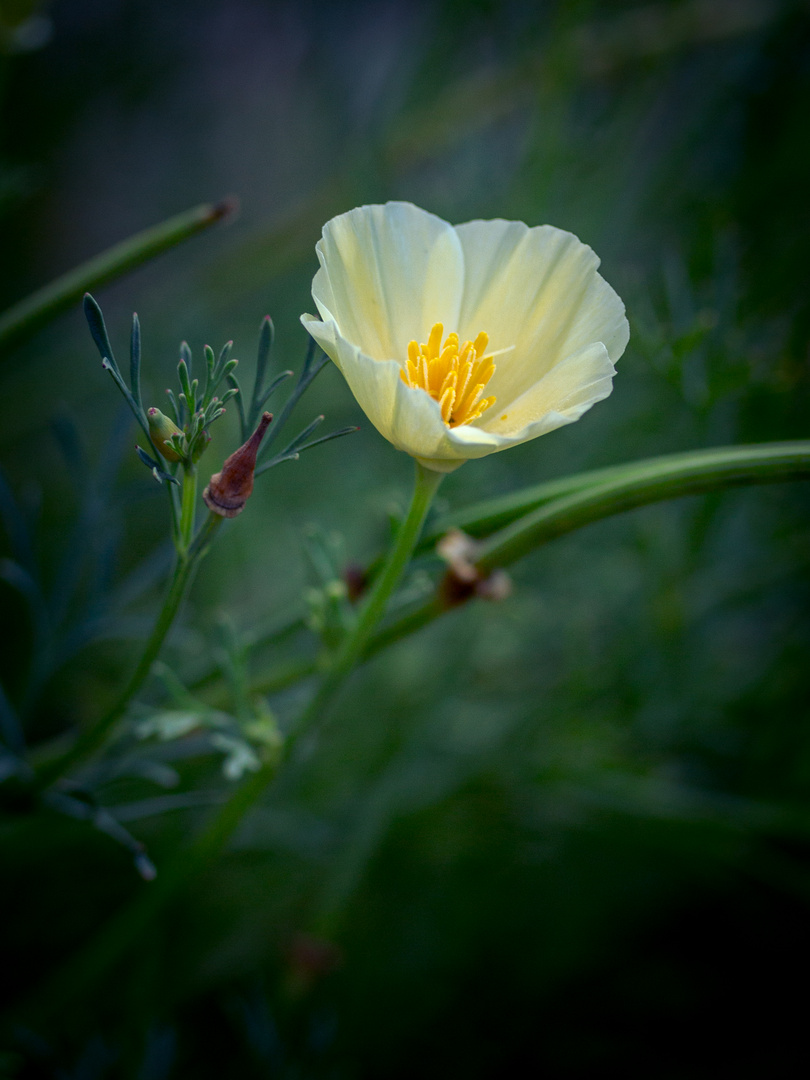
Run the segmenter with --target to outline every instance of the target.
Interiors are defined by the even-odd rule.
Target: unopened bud
[[[488,573],[482,572],[476,564],[478,546],[474,540],[460,530],[452,529],[437,543],[437,552],[447,564],[448,568],[439,589],[442,606],[449,608],[463,604],[474,596],[493,601],[502,601],[512,594],[511,578],[501,568]]]
[[[167,461],[174,462],[180,461],[181,457],[168,440],[174,435],[183,433],[171,419],[153,406],[147,410],[147,417],[150,435],[156,447]]]
[[[348,599],[351,603],[355,603],[361,598],[368,588],[369,582],[368,574],[364,567],[357,563],[350,563],[343,569],[343,580],[346,586]]]
[[[259,445],[273,416],[265,411],[256,430],[246,443],[226,459],[221,471],[213,475],[203,493],[204,501],[211,511],[224,517],[231,518],[237,516],[242,510],[253,489],[255,464]]]

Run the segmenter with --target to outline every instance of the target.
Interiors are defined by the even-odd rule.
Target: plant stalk
[[[356,625],[344,640],[317,691],[301,718],[298,727],[305,730],[319,719],[337,695],[348,675],[361,658],[375,629],[382,618],[390,598],[400,581],[416,545],[433,498],[444,474],[425,468],[417,462],[415,487],[411,505],[407,515],[401,525],[394,545],[359,611]]]
[[[266,762],[242,784],[200,835],[152,885],[146,886],[136,898],[108,922],[85,950],[57,972],[39,996],[35,1006],[40,1015],[59,1007],[66,995],[78,996],[121,958],[151,921],[206,863],[220,852],[251,807],[257,802],[277,772],[282,759],[274,758]],[[372,634],[407,566],[443,474],[428,470],[417,463],[415,486],[411,506],[385,563],[362,607],[354,628],[339,650],[319,689],[285,743],[284,752],[287,757],[298,736],[320,721],[367,646]],[[157,654],[158,643],[148,665]]]
[[[36,775],[36,785],[40,790],[48,787],[91,756],[102,746],[115,723],[121,718],[133,698],[144,684],[170,630],[200,562],[206,551],[211,538],[224,518],[211,513],[186,553],[178,555],[164,601],[150,635],[145,644],[135,669],[119,695],[104,715],[89,729],[82,733],[65,753],[41,766]]]
[[[184,464],[179,529],[180,552],[181,558],[187,553],[193,538],[194,533],[197,487],[197,468],[193,463]]]

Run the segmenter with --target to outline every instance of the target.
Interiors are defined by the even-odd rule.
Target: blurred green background
[[[321,739],[293,762],[217,861],[93,992],[68,996],[54,1017],[4,1027],[0,1076],[73,1078],[511,1076],[791,1076],[807,1039],[803,972],[810,958],[810,728],[807,703],[810,500],[803,484],[782,484],[650,507],[560,539],[517,565],[509,601],[468,605],[379,656],[355,676]],[[339,3],[200,0],[85,0],[47,4],[0,2],[0,309],[120,239],[198,202],[238,195],[241,214],[96,293],[121,355],[134,309],[144,326],[144,403],[161,403],[184,338],[196,353],[229,340],[250,372],[262,316],[275,318],[277,366],[301,367],[315,243],[327,218],[364,202],[406,198],[454,222],[498,216],[569,228],[598,251],[604,275],[626,301],[632,334],[611,397],[570,428],[455,472],[440,492],[446,508],[571,472],[677,450],[807,436],[810,401],[810,5],[786,0]],[[20,513],[0,534],[0,556],[11,553],[15,527],[31,530],[31,563],[54,607],[40,620],[13,585],[2,580],[2,685],[32,744],[97,717],[120,683],[158,605],[167,531],[165,499],[130,450],[137,437],[76,309],[0,358],[2,470]],[[312,583],[300,538],[316,522],[352,561],[374,556],[409,491],[412,463],[377,436],[330,365],[295,412],[298,427],[322,411],[330,428],[361,422],[361,431],[269,472],[206,561],[166,658],[184,678],[214,647],[223,610],[241,633],[285,619]],[[1,994],[8,1009],[29,995],[121,905],[144,888],[127,850],[88,824],[51,811],[9,807],[0,816]],[[155,748],[150,776],[107,775],[96,794],[163,866],[227,788],[219,758],[189,739]],[[304,631],[251,657],[253,674],[313,650]],[[205,462],[214,470],[237,441],[232,415],[220,424]],[[270,697],[282,723],[297,713],[308,684]],[[140,701],[161,701],[157,684]]]

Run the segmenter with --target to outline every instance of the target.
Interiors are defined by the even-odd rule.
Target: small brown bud
[[[343,954],[339,947],[328,940],[305,933],[296,933],[286,944],[285,951],[288,964],[286,987],[287,993],[294,998],[299,998],[312,989],[315,985],[341,966],[343,962]]]
[[[460,530],[452,529],[437,543],[437,552],[447,564],[448,568],[439,588],[442,607],[449,608],[463,604],[475,596],[492,601],[502,601],[512,594],[512,582],[505,570],[499,569],[487,574],[481,571],[475,563],[478,552],[478,546],[475,541]]]
[[[346,586],[348,598],[351,603],[356,603],[364,594],[368,588],[369,580],[368,574],[364,567],[357,563],[349,563],[343,570],[343,580]]]
[[[241,512],[253,489],[255,467],[258,449],[267,428],[272,419],[272,414],[264,412],[258,426],[246,443],[226,459],[220,472],[213,475],[203,493],[204,501],[211,511],[227,518],[233,518]]]

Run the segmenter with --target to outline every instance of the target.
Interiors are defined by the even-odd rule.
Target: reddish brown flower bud
[[[452,529],[437,543],[437,552],[449,566],[439,588],[440,602],[444,608],[451,608],[466,602],[475,596],[488,600],[499,601],[506,599],[512,592],[511,578],[501,568],[489,573],[483,573],[476,564],[478,546],[473,539],[458,529]]]
[[[348,598],[351,603],[356,603],[364,594],[368,588],[369,580],[366,570],[359,563],[350,563],[344,568],[342,577],[347,589]]]
[[[286,944],[285,952],[289,964],[286,983],[287,992],[294,998],[298,998],[313,988],[316,984],[341,966],[343,962],[343,954],[339,947],[331,942],[308,933],[296,933]]]
[[[233,518],[241,512],[253,489],[255,467],[258,449],[267,428],[272,419],[272,414],[264,412],[257,428],[245,444],[226,459],[220,472],[213,475],[203,493],[204,501],[211,511],[227,518]]]

